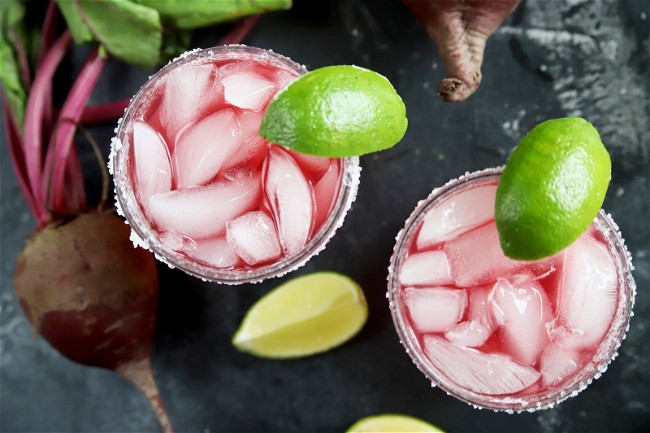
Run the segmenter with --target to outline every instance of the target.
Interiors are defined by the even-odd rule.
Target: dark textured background
[[[450,432],[624,432],[650,432],[649,162],[649,1],[526,0],[488,42],[481,89],[466,102],[454,105],[443,104],[435,93],[443,72],[435,46],[399,0],[296,0],[293,10],[265,15],[246,42],[284,54],[312,69],[331,64],[355,64],[374,69],[390,79],[406,103],[410,125],[404,140],[393,149],[361,158],[363,170],[359,194],[342,228],[324,251],[296,273],[260,284],[231,287],[205,283],[161,266],[160,316],[153,357],[156,379],[172,422],[178,432],[341,432],[362,416],[386,412],[400,412],[420,417]],[[631,328],[617,358],[604,376],[579,395],[550,410],[530,414],[510,415],[476,410],[436,389],[415,369],[394,332],[385,296],[387,267],[395,236],[418,201],[434,188],[465,172],[502,164],[524,133],[544,119],[570,115],[581,115],[597,125],[613,158],[613,176],[604,206],[618,222],[634,259],[638,294]],[[80,367],[64,359],[34,334],[16,302],[10,276],[20,246],[34,226],[14,179],[2,133],[2,234],[2,282],[0,330],[0,430],[4,432],[155,432],[159,428],[144,398],[130,385],[110,372]],[[318,270],[334,270],[351,276],[363,286],[369,303],[369,321],[360,334],[350,342],[325,354],[293,361],[264,361],[235,351],[229,341],[248,308],[268,290],[291,277]],[[91,102],[106,102],[132,95],[150,74],[114,63],[105,72]],[[69,85],[84,56],[74,55],[57,79],[62,90]],[[201,33],[194,45],[204,47],[215,44],[227,26]],[[91,130],[106,152],[114,124]],[[97,189],[95,163],[90,156],[85,161],[91,186]]]

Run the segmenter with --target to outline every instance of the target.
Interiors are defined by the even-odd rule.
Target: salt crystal
[[[134,246],[135,248],[139,247],[147,250],[151,249],[149,243],[138,235],[135,231],[136,230],[131,230],[130,233],[130,239]]]
[[[355,190],[355,192],[359,182],[362,168],[359,164],[359,158],[355,156],[348,159],[345,163],[345,167],[343,175],[343,184]]]
[[[463,290],[458,290],[441,287],[429,288],[416,288],[408,287],[403,291],[404,302],[413,322],[414,328],[421,332],[442,332],[455,325],[460,321],[464,314],[467,306],[467,293]]]

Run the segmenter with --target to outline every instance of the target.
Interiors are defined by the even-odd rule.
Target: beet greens
[[[82,169],[74,138],[81,125],[116,121],[129,103],[125,100],[93,107],[86,105],[110,57],[138,66],[150,68],[187,49],[189,23],[184,9],[177,2],[156,2],[157,6],[172,5],[177,9],[165,10],[165,21],[176,13],[185,16],[183,30],[162,27],[161,14],[146,1],[83,0],[49,1],[37,44],[30,37],[35,31],[27,26],[28,9],[40,4],[23,0],[3,0],[0,4],[2,30],[0,46],[3,116],[10,156],[21,191],[36,222],[35,232],[25,243],[14,268],[14,285],[17,297],[29,321],[43,338],[68,359],[84,365],[109,369],[130,381],[147,397],[164,432],[173,432],[153,377],[150,358],[157,317],[158,278],[155,259],[149,251],[134,248],[129,238],[130,230],[106,202],[108,184],[104,161],[99,162],[105,178],[103,200],[91,208],[87,202]],[[75,43],[93,43],[85,63],[60,108],[52,106],[54,77],[62,62]],[[247,2],[206,6],[194,6],[192,14],[203,25],[268,10]],[[228,43],[240,43],[255,24],[258,17],[252,16],[235,25],[223,40]],[[290,0],[274,2],[273,8],[288,7]],[[65,19],[66,28],[61,29],[61,13]],[[96,155],[102,152],[94,144]]]

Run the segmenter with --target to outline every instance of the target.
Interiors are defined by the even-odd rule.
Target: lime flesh
[[[378,432],[389,433],[406,432],[421,432],[444,433],[442,430],[422,420],[407,415],[395,414],[384,414],[380,415],[375,415],[363,418],[352,425],[345,433],[363,433]]]
[[[348,277],[332,272],[318,272],[295,278],[279,286],[267,294],[251,307],[233,338],[233,344],[237,349],[260,357],[281,359],[301,357],[323,352],[340,345],[358,333],[367,320],[367,305],[362,291],[358,284]]]

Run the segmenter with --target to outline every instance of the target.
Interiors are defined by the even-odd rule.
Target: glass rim
[[[504,167],[500,166],[466,173],[460,177],[449,181],[441,187],[434,189],[425,199],[420,201],[407,219],[404,226],[398,234],[389,265],[387,297],[394,325],[401,343],[416,366],[434,386],[438,387],[448,394],[478,409],[488,409],[510,413],[519,412],[532,412],[543,409],[548,409],[570,397],[575,396],[603,374],[609,365],[618,355],[617,351],[625,337],[628,330],[636,293],[636,286],[632,273],[633,267],[630,254],[621,235],[618,227],[611,217],[601,209],[594,221],[616,263],[619,296],[612,321],[607,332],[598,346],[591,361],[572,374],[570,379],[559,388],[519,397],[487,395],[477,393],[462,387],[445,377],[444,370],[436,367],[426,356],[409,324],[400,294],[400,285],[397,278],[402,261],[404,249],[411,245],[413,238],[425,215],[435,206],[446,199],[450,194],[465,185],[486,182],[500,175]]]
[[[114,181],[117,212],[125,217],[131,228],[131,239],[135,245],[152,251],[157,259],[172,268],[178,268],[188,274],[206,281],[227,284],[257,283],[269,278],[279,277],[302,266],[310,259],[324,249],[342,223],[357,195],[361,169],[358,157],[337,158],[341,161],[341,181],[329,215],[316,234],[296,253],[252,269],[223,269],[200,263],[178,252],[165,247],[151,227],[137,202],[133,186],[129,179],[130,143],[126,138],[130,131],[131,118],[137,116],[141,101],[148,97],[154,92],[164,76],[172,70],[190,63],[218,60],[254,59],[288,71],[295,72],[300,76],[307,73],[307,69],[289,58],[266,49],[238,44],[233,44],[208,48],[191,50],[171,61],[150,77],[140,88],[131,100],[122,118],[118,120],[118,125],[112,140],[108,166]]]

